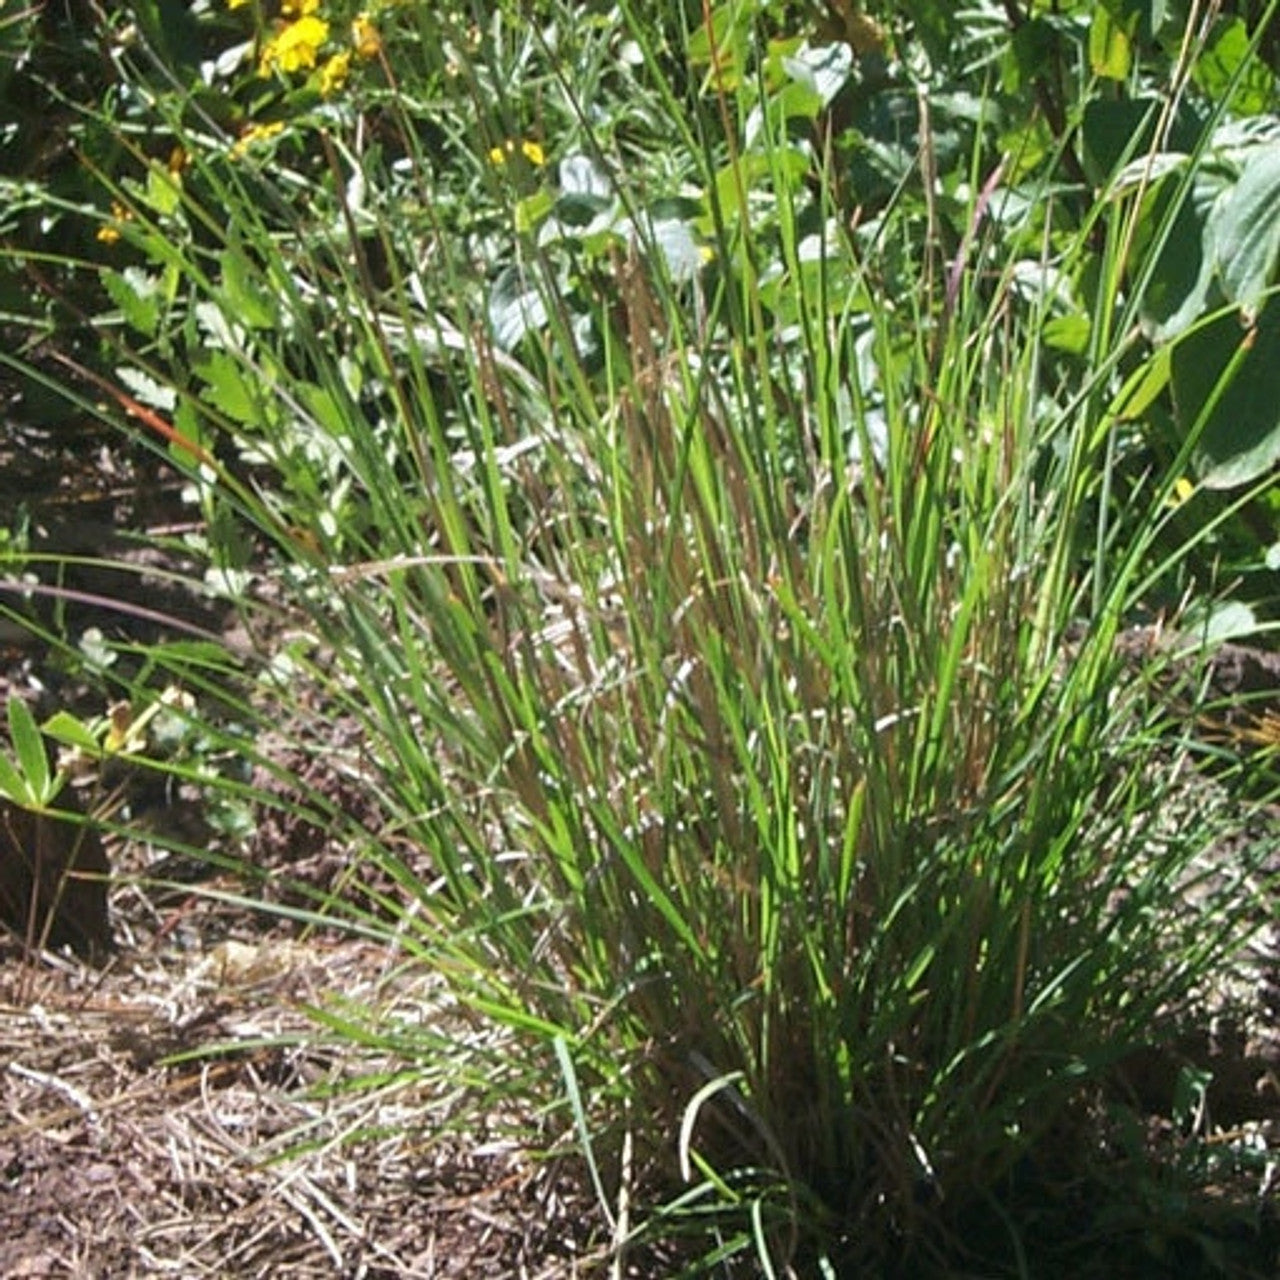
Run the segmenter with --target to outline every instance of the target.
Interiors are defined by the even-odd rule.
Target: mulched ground
[[[203,948],[169,945],[122,957],[100,974],[71,963],[22,964],[10,953],[0,969],[0,1274],[8,1277],[386,1277],[561,1276],[594,1274],[587,1225],[595,1216],[568,1179],[533,1163],[508,1141],[449,1138],[452,1101],[411,1080],[353,1093],[325,1088],[355,1074],[386,1069],[391,1080],[402,1064],[322,1043],[301,1007],[336,991],[396,1016],[445,1017],[429,977],[388,985],[386,949],[359,943],[315,944],[265,936]]]

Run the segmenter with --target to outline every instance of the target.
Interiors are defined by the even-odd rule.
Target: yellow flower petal
[[[345,51],[329,58],[321,69],[319,79],[319,90],[322,97],[329,97],[342,88],[348,76],[351,54]]]
[[[281,133],[284,128],[284,121],[276,121],[252,125],[245,129],[231,149],[232,158],[242,157],[254,144],[271,138]]]
[[[306,16],[298,19],[282,29],[262,50],[259,67],[260,75],[268,76],[274,67],[288,73],[316,66],[318,50],[328,38],[330,25],[322,19]]]
[[[544,149],[536,142],[524,139],[519,145],[519,150],[528,162],[536,167],[541,167],[546,163]],[[509,138],[503,146],[494,146],[488,153],[488,159],[496,166],[505,165],[516,152],[517,144]]]
[[[362,13],[353,20],[351,28],[352,43],[356,53],[361,59],[370,60],[378,56],[382,48],[380,36],[374,24],[367,13]]]

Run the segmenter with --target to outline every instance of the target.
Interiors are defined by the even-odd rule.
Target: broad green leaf
[[[515,208],[515,226],[518,233],[527,234],[537,229],[551,213],[555,203],[555,197],[548,191],[542,190],[518,202]]]
[[[575,153],[563,159],[557,169],[562,198],[572,196],[588,197],[598,202],[597,207],[603,207],[613,202],[616,194],[614,186],[607,174],[601,170],[593,160],[585,154]]]
[[[132,15],[140,26],[151,48],[155,49],[164,66],[187,72],[194,77],[198,72],[203,46],[201,27],[193,16],[191,6],[179,0],[138,0],[132,7]]]
[[[1165,341],[1183,332],[1204,312],[1213,275],[1213,257],[1205,251],[1205,218],[1192,199],[1183,198],[1175,210],[1172,205],[1179,195],[1180,175],[1170,174],[1145,199],[1135,242],[1138,260],[1146,256],[1147,244],[1163,232],[1165,237],[1140,301],[1140,316],[1145,334],[1153,342]]]
[[[781,58],[781,66],[797,85],[804,87],[817,97],[821,105],[828,105],[845,85],[852,71],[853,53],[848,43],[838,43],[817,47],[803,46],[793,53]]]
[[[1119,100],[1094,97],[1086,104],[1081,121],[1082,158],[1086,172],[1092,181],[1101,187],[1111,178],[1119,167],[1150,152],[1156,140],[1156,129],[1165,105],[1161,99],[1153,97]],[[1183,102],[1175,114],[1167,136],[1160,141],[1167,152],[1189,153],[1194,150],[1203,130],[1203,123],[1192,107]]]
[[[695,278],[704,264],[702,252],[689,223],[682,219],[664,218],[654,220],[650,223],[649,232],[656,246],[662,254],[668,274],[673,281],[685,281]]]
[[[18,695],[10,694],[8,699],[7,714],[12,744],[18,764],[33,797],[42,805],[52,798],[51,781],[48,759],[42,736],[30,710]]]
[[[1023,22],[1014,29],[1002,68],[1003,89],[1013,96],[1023,92],[1038,79],[1051,71],[1058,46],[1058,42],[1051,23],[1037,17]]]
[[[1171,358],[1173,396],[1179,428],[1186,434],[1204,422],[1195,453],[1196,470],[1206,488],[1231,489],[1258,479],[1280,461],[1280,302],[1273,297],[1266,303],[1253,326],[1243,327],[1236,312],[1221,315],[1187,333],[1173,348]]]
[[[1215,261],[1228,300],[1238,303],[1250,317],[1254,314],[1265,291],[1275,280],[1277,263],[1280,258],[1280,141],[1252,149],[1247,163],[1233,190],[1215,204],[1208,226]]]
[[[518,268],[512,267],[502,271],[493,286],[488,303],[489,319],[495,342],[504,349],[511,350],[530,332],[544,327],[548,323],[549,314],[541,290],[534,284],[529,283]]]

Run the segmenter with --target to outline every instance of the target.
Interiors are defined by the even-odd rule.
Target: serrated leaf
[[[181,205],[181,189],[180,180],[167,168],[157,163],[152,163],[149,167],[143,199],[149,207],[161,217],[172,215]]]
[[[138,402],[165,413],[171,413],[176,406],[177,394],[173,387],[157,380],[141,369],[132,365],[119,365],[114,370],[115,376],[129,391]]]
[[[161,311],[161,284],[159,279],[137,267],[128,267],[123,272],[107,271],[103,273],[102,280],[107,293],[128,325],[145,336],[152,337],[157,333]]]
[[[251,384],[238,362],[225,352],[214,352],[194,369],[207,386],[200,396],[232,420],[245,425],[261,424],[263,414],[262,398]]]

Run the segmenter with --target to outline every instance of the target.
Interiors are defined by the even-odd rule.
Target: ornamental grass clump
[[[192,165],[181,200],[121,224],[175,276],[185,318],[147,364],[174,388],[173,428],[224,459],[214,468],[177,449],[208,522],[213,585],[244,582],[306,622],[251,704],[320,755],[330,730],[288,715],[289,697],[359,728],[361,777],[378,802],[350,842],[351,880],[375,885],[356,907],[332,900],[323,911],[438,968],[468,1016],[508,1030],[488,1051],[422,1025],[394,1030],[415,1056],[465,1060],[486,1105],[522,1108],[585,1155],[618,1258],[641,1236],[688,1233],[704,1258],[763,1274],[921,1274],[944,1265],[974,1222],[1007,1223],[1004,1241],[962,1240],[975,1255],[1017,1256],[1023,1232],[999,1207],[1014,1187],[1056,1195],[1082,1171],[1103,1085],[1123,1057],[1175,1016],[1232,937],[1229,875],[1188,914],[1183,891],[1221,827],[1212,806],[1171,821],[1186,744],[1113,643],[1148,577],[1175,476],[1147,481],[1143,511],[1114,512],[1110,487],[1141,354],[1112,302],[1127,286],[1121,249],[1107,250],[1082,348],[1069,361],[1043,338],[1077,266],[1118,204],[1081,223],[979,171],[963,204],[966,238],[946,264],[931,237],[937,210],[904,187],[865,225],[838,218],[837,176],[792,127],[848,69],[830,50],[810,66],[816,101],[711,80],[690,125],[661,70],[672,53],[630,27],[637,118],[676,128],[681,147],[632,174],[612,137],[594,132],[573,73],[602,68],[608,33],[522,44],[499,24],[480,42],[423,13],[383,32],[390,84],[367,91],[386,138],[365,150],[356,122],[330,116],[297,189],[187,139]],[[436,149],[424,150],[414,86],[447,90],[479,123],[435,122]],[[540,100],[542,141],[516,144],[520,95]]]

